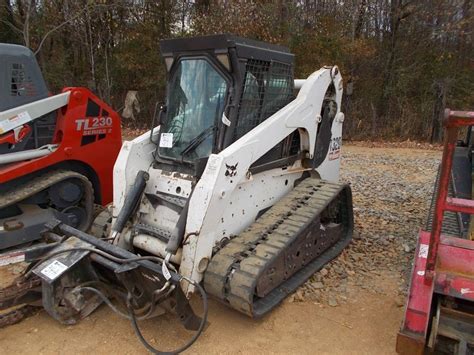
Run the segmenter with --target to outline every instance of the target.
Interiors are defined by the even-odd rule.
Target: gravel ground
[[[418,231],[424,224],[428,212],[435,177],[441,154],[437,150],[379,149],[357,146],[348,146],[344,152],[342,167],[342,180],[351,183],[353,193],[355,228],[353,240],[348,248],[336,259],[314,276],[292,296],[289,302],[312,301],[335,306],[346,302],[362,288],[375,293],[384,293],[379,280],[389,272],[395,276],[399,285],[395,298],[400,307],[404,305],[406,292]]]

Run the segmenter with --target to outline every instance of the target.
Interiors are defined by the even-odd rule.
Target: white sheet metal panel
[[[5,133],[47,114],[67,105],[69,101],[70,91],[60,94],[27,104],[4,111],[0,113],[0,134]]]

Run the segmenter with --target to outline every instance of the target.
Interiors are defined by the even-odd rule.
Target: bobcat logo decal
[[[237,175],[237,169],[238,163],[234,164],[236,165],[230,165],[226,164],[226,169],[225,176],[229,177],[233,177]]]

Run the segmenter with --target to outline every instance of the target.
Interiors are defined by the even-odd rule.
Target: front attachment
[[[45,261],[41,262],[33,269],[33,273],[42,279],[42,300],[44,309],[54,318],[63,324],[74,324],[87,316],[95,310],[103,301],[95,294],[82,294],[77,291],[76,286],[81,285],[98,282],[99,278],[92,265],[89,258],[88,244],[76,238],[71,237],[54,249],[45,257]]]
[[[189,347],[200,335],[206,323],[207,317],[207,296],[200,285],[187,279],[201,292],[205,315],[201,318],[196,316],[180,286],[183,277],[173,270],[163,273],[163,260],[155,256],[139,256],[119,247],[96,238],[58,221],[47,226],[53,234],[64,235],[64,239],[54,248],[48,252],[30,272],[42,279],[43,306],[50,315],[64,324],[73,324],[90,314],[102,303],[106,303],[113,311],[130,320],[139,339],[152,352],[156,351],[144,339],[138,327],[137,321],[151,318],[164,312],[165,308],[177,314],[185,329],[196,331],[194,336],[179,352]]]

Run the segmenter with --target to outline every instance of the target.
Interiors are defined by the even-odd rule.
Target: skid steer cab
[[[284,47],[227,35],[164,40],[159,45],[167,72],[167,93],[165,104],[156,112],[151,130],[132,141],[124,143],[114,167],[113,208],[98,216],[93,228],[95,238],[61,223],[50,225],[51,235],[69,235],[69,245],[63,241],[33,270],[51,292],[43,294],[43,303],[51,315],[63,322],[72,322],[88,314],[102,301],[114,307],[109,300],[115,296],[127,308],[135,330],[148,349],[154,351],[141,335],[136,320],[147,318],[164,309],[175,311],[187,328],[197,330],[195,337],[184,347],[189,346],[201,332],[206,321],[208,295],[251,317],[260,317],[274,308],[289,294],[338,254],[351,241],[353,222],[351,191],[349,185],[338,183],[344,114],[340,111],[343,85],[338,67],[323,67],[303,80],[294,80],[294,56]],[[205,316],[197,318],[186,300],[196,289],[202,296]]]

